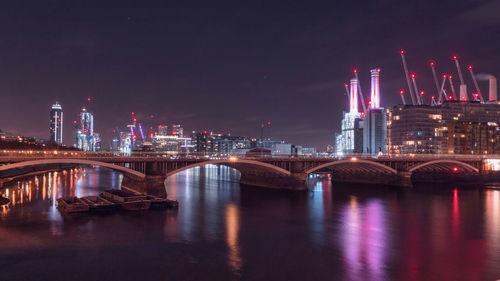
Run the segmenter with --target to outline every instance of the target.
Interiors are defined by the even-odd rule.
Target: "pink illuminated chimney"
[[[380,69],[372,69],[371,71],[370,69],[371,77],[371,91],[370,102],[371,100],[370,107],[373,108],[379,108],[380,106],[380,96],[379,77]]]
[[[355,78],[354,78],[350,80],[350,95],[349,99],[350,103],[349,107],[350,109],[349,113],[358,113],[358,80]]]

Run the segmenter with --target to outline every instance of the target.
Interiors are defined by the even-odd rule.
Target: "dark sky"
[[[401,101],[397,91],[406,85],[399,55],[400,48],[405,48],[410,69],[416,72],[419,86],[430,93],[435,89],[428,63],[432,59],[436,61],[438,72],[457,74],[450,56],[458,54],[465,72],[466,64],[474,64],[476,73],[490,73],[500,78],[500,1],[470,1],[375,0],[371,1],[261,1],[156,1],[1,1],[0,10],[0,129],[25,135],[48,138],[49,107],[57,100],[63,105],[65,117],[65,143],[72,144],[73,137],[71,123],[89,95],[93,100],[88,108],[95,113],[95,127],[103,136],[103,147],[108,148],[114,126],[125,127],[133,110],[143,120],[155,123],[182,123],[186,131],[203,130],[255,137],[260,136],[260,121],[272,120],[271,137],[322,149],[333,140],[333,132],[339,129],[342,110],[348,108],[343,86],[351,77],[353,67],[359,68],[361,83],[366,96],[369,91],[369,70],[376,67],[381,68],[381,104],[387,108]],[[482,92],[487,93],[487,82],[481,82]],[[471,89],[470,74],[463,72]]]

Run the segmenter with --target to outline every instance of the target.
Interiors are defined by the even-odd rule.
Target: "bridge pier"
[[[158,162],[146,162],[145,171],[146,177],[142,179],[127,175],[124,175],[122,183],[122,188],[129,189],[139,192],[139,193],[158,196],[166,199],[167,195],[164,183],[165,177],[162,173]]]

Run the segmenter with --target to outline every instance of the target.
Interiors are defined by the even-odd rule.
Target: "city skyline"
[[[499,58],[496,54],[500,41],[490,35],[498,29],[498,17],[494,16],[499,1],[485,1],[465,3],[446,1],[420,7],[416,2],[409,5],[388,1],[381,3],[367,3],[361,9],[349,3],[336,3],[329,6],[309,6],[312,15],[303,12],[303,6],[296,2],[283,10],[280,5],[235,4],[220,12],[202,5],[195,8],[183,7],[111,5],[85,13],[98,5],[50,6],[47,10],[9,4],[2,11],[5,40],[1,48],[2,58],[0,91],[5,100],[0,107],[0,121],[0,129],[47,139],[47,108],[57,100],[65,107],[66,129],[89,97],[93,99],[89,107],[96,116],[96,131],[102,133],[104,147],[109,145],[114,127],[123,123],[133,110],[141,119],[153,115],[159,123],[181,123],[188,131],[208,129],[219,132],[230,132],[235,135],[259,136],[261,121],[273,121],[273,137],[322,149],[334,141],[333,131],[338,131],[342,112],[348,107],[343,85],[352,78],[352,69],[356,67],[360,73],[360,82],[364,92],[368,93],[369,85],[368,71],[374,67],[381,67],[381,106],[388,107],[400,103],[399,89],[406,87],[398,51],[402,48],[406,50],[410,70],[416,73],[422,88],[432,92],[433,84],[428,62],[435,60],[439,71],[456,75],[451,55],[458,55],[464,65],[473,64],[477,73],[489,73],[498,77]],[[22,104],[24,115],[12,120],[13,109]],[[73,130],[64,130],[64,143],[70,144]],[[17,26],[15,34],[7,28],[13,24]],[[480,81],[484,93],[488,84]],[[376,40],[378,47],[367,47]],[[365,12],[344,13],[360,9]],[[445,30],[457,30],[443,34]]]

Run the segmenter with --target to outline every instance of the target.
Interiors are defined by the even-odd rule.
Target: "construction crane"
[[[445,74],[443,74],[443,80],[441,84],[441,87],[439,93],[438,104],[442,104],[443,100],[443,96],[444,94],[444,98],[447,99],[446,94],[444,92],[444,86],[446,81],[447,75]]]
[[[459,76],[461,84],[462,85],[464,85],[465,84],[462,73],[460,68],[460,64],[459,63],[458,58],[457,56],[453,56],[453,59],[455,62]]]
[[[400,95],[404,106],[405,104],[406,106],[406,101],[404,95],[404,91],[402,88],[400,91]]]
[[[401,50],[400,53],[404,69],[408,87],[412,102],[413,105],[415,105],[415,100],[412,87],[411,85],[410,78],[408,70],[404,53],[404,50]]]
[[[416,83],[416,78],[415,80],[416,75],[412,73],[411,76],[412,81],[414,89],[415,94],[417,101],[418,105],[421,105],[422,103],[422,102],[418,94],[418,89]]]
[[[366,107],[365,100],[361,89],[360,82],[357,71],[357,69],[354,69],[355,79],[356,77],[358,84],[357,82],[358,88],[359,98],[360,98],[363,109],[363,112],[367,112]]]
[[[469,64],[468,68],[473,80],[476,90],[479,95],[480,100],[483,104],[484,103],[484,99],[481,92],[477,82],[477,80],[473,72],[472,66],[470,65]]]
[[[448,78],[450,85],[453,96],[453,97],[456,101],[457,98],[454,85],[452,79],[452,75],[449,75]]]
[[[435,64],[432,60],[430,63],[430,66],[432,71],[435,84],[437,92],[437,93],[435,94],[440,95],[440,92],[439,85],[436,72],[435,68]]]
[[[435,96],[431,96],[431,106],[436,106],[437,104],[436,99],[435,101]]]

